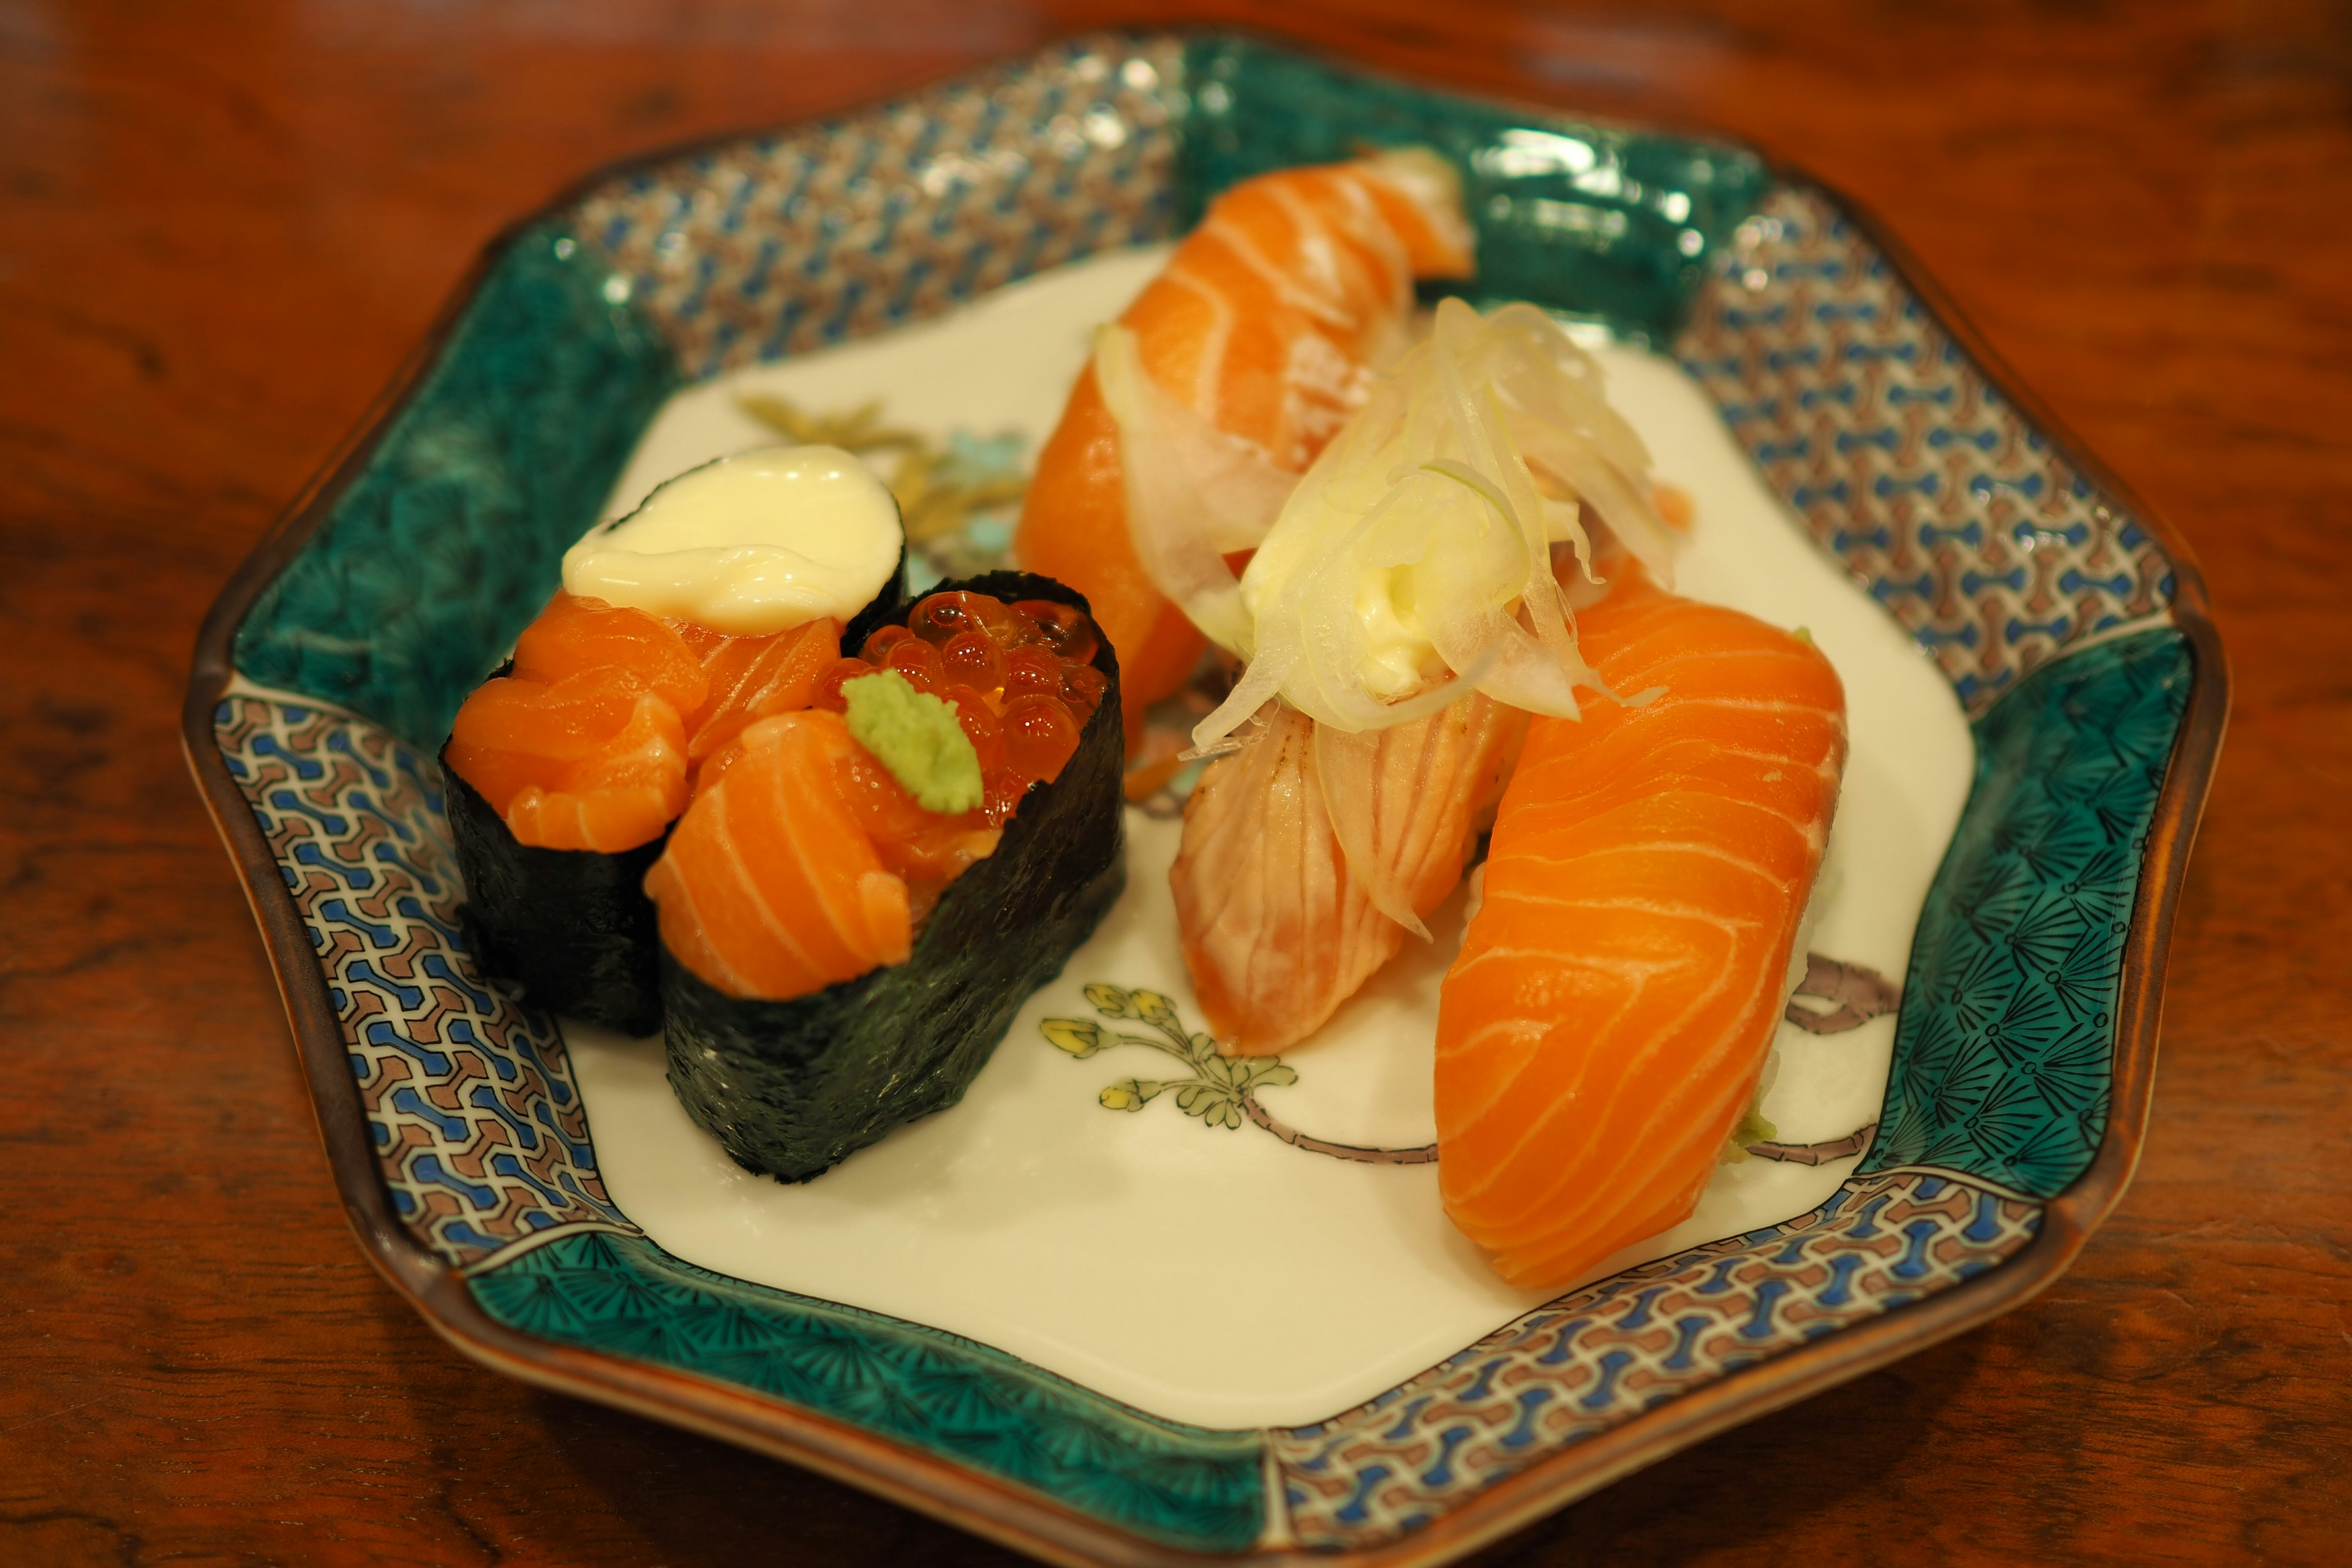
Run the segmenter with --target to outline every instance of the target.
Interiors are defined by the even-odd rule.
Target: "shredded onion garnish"
[[[1107,409],[1118,427],[1128,527],[1139,558],[1157,587],[1213,640],[1234,649],[1246,639],[1246,618],[1237,582],[1223,554],[1260,545],[1300,478],[1276,466],[1260,447],[1218,428],[1160,385],[1142,363],[1137,334],[1126,326],[1111,324],[1097,329],[1093,369]]]
[[[1597,584],[1580,509],[1589,507],[1657,581],[1670,583],[1673,538],[1650,502],[1649,452],[1607,402],[1601,367],[1538,308],[1509,304],[1485,317],[1457,299],[1439,304],[1433,333],[1377,380],[1368,403],[1297,483],[1237,584],[1221,558],[1256,528],[1279,471],[1186,411],[1150,380],[1132,347],[1108,329],[1097,341],[1097,374],[1121,432],[1131,531],[1146,569],[1206,634],[1249,662],[1229,698],[1193,731],[1196,748],[1209,749],[1277,695],[1324,726],[1350,734],[1407,722],[1475,690],[1529,712],[1577,717],[1577,689],[1607,689],[1579,654],[1572,622],[1551,567],[1551,544],[1570,545],[1585,577]]]

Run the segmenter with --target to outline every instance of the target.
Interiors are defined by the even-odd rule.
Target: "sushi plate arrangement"
[[[396,386],[226,591],[204,631],[185,716],[187,748],[269,942],[337,1180],[371,1258],[448,1340],[488,1368],[775,1453],[1053,1561],[1447,1561],[1679,1447],[1989,1319],[2049,1284],[2121,1194],[2142,1136],[2168,921],[2226,712],[2226,668],[2182,546],[2016,388],[1891,240],[1833,193],[1736,144],[1482,103],[1225,35],[1097,35],[845,118],[672,153],[601,175],[498,241]]]

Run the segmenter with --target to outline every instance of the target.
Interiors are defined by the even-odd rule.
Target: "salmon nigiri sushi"
[[[1086,616],[1084,599],[1045,578],[995,573],[935,591],[823,673],[812,708],[755,721],[702,765],[693,798],[644,881],[658,910],[670,1081],[688,1111],[743,1166],[789,1181],[807,1180],[904,1122],[956,1102],[1005,1032],[1014,1009],[1086,940],[1124,885],[1117,660]]]
[[[1422,921],[1453,890],[1509,775],[1527,722],[1527,714],[1475,693],[1433,715],[1360,736],[1336,736],[1293,709],[1280,707],[1242,752],[1208,769],[1186,802],[1182,847],[1171,878],[1183,952],[1205,1020],[1225,1050],[1244,1056],[1277,1053],[1310,1036],[1414,934],[1427,938]],[[1362,795],[1360,810],[1333,812],[1329,799],[1351,784]],[[1343,821],[1359,842],[1344,842]]]
[[[1822,857],[1846,753],[1845,706],[1839,677],[1813,644],[1735,611],[1685,600],[1654,587],[1636,571],[1580,619],[1580,647],[1609,687],[1649,700],[1590,705],[1580,721],[1537,718],[1496,815],[1479,907],[1441,990],[1435,1084],[1441,1192],[1447,1213],[1514,1286],[1563,1289],[1614,1251],[1688,1218],[1757,1087],[1789,991],[1791,951]]]
[[[1243,182],[1219,196],[1158,276],[1118,318],[1144,385],[1126,388],[1126,400],[1167,406],[1118,412],[1100,375],[1101,357],[1081,375],[1031,478],[1013,550],[1023,567],[1060,579],[1085,594],[1123,663],[1125,721],[1133,745],[1145,708],[1177,690],[1192,672],[1205,644],[1181,604],[1188,573],[1222,570],[1219,555],[1253,546],[1289,487],[1363,401],[1373,369],[1402,347],[1416,278],[1462,278],[1472,272],[1471,235],[1453,168],[1430,152],[1403,148],[1344,163],[1282,170]]]
[[[807,708],[822,674],[836,660],[845,622],[897,607],[905,544],[890,494],[849,455],[826,447],[758,450],[704,466],[660,487],[629,517],[593,531],[566,555],[563,586],[520,636],[508,667],[477,689],[457,711],[443,755],[447,815],[467,893],[467,922],[484,972],[520,983],[530,1004],[640,1035],[659,1024],[654,912],[640,887],[703,763],[760,718]]]

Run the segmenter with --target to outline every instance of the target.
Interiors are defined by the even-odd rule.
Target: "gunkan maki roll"
[[[646,885],[658,906],[670,1083],[688,1111],[742,1166],[791,1182],[808,1180],[903,1123],[958,1102],[1031,993],[1059,972],[1123,890],[1122,744],[1117,659],[1076,591],[1031,574],[999,573],[941,585],[826,672],[810,710],[762,720],[712,761]]]
[[[661,485],[630,515],[593,531],[565,554],[562,588],[520,637],[509,663],[467,699],[443,752],[448,817],[467,895],[467,927],[485,973],[520,983],[527,1003],[639,1036],[660,1026],[656,926],[642,886],[703,764],[761,718],[806,707],[819,679],[838,659],[845,623],[856,637],[904,612],[905,540],[892,496],[853,456],[831,447],[766,448],[718,460]]]

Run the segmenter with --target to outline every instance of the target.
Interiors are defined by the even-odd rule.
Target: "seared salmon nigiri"
[[[1361,736],[1332,736],[1295,709],[1278,705],[1265,731],[1239,754],[1209,768],[1187,802],[1181,855],[1171,876],[1184,953],[1206,1021],[1226,1049],[1249,1056],[1276,1053],[1308,1037],[1402,948],[1407,934],[1451,892],[1505,785],[1527,724],[1527,714],[1475,693],[1434,714]],[[1350,856],[1327,802],[1327,786],[1354,778],[1365,791],[1360,842]],[[1384,884],[1402,896],[1384,911],[1375,889]],[[1377,879],[1351,868],[1351,860],[1379,866]],[[1336,738],[1346,749],[1335,758],[1328,742]]]
[[[1590,555],[1584,509],[1662,563],[1671,544],[1647,498],[1648,454],[1601,396],[1599,368],[1542,313],[1517,305],[1484,318],[1458,300],[1441,303],[1432,336],[1382,374],[1364,409],[1300,480],[1237,585],[1250,663],[1228,701],[1196,731],[1196,741],[1239,750],[1207,769],[1187,805],[1182,846],[1171,873],[1185,958],[1211,1028],[1228,1050],[1276,1052],[1305,1039],[1396,952],[1455,885],[1508,775],[1531,712],[1573,717],[1579,687],[1606,686],[1580,661],[1551,561]]]

